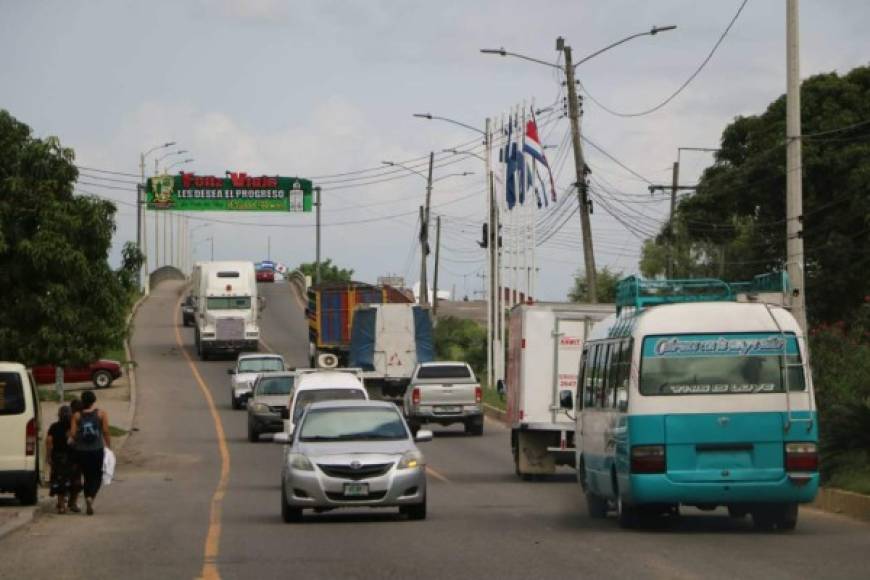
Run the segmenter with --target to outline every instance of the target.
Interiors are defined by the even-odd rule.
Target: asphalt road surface
[[[870,567],[870,525],[805,508],[795,533],[757,533],[748,520],[730,520],[723,510],[710,513],[689,510],[674,523],[652,530],[624,531],[612,519],[590,520],[572,474],[568,470],[546,481],[520,482],[513,474],[508,430],[490,420],[483,437],[464,437],[458,428],[435,428],[436,440],[421,445],[429,465],[429,519],[412,523],[392,511],[354,510],[306,516],[302,524],[284,525],[279,514],[281,447],[266,441],[254,445],[246,440],[245,412],[230,410],[227,371],[231,361],[198,362],[192,350],[192,331],[174,325],[180,286],[169,281],[157,289],[137,314],[133,344],[140,382],[137,431],[124,449],[117,481],[100,495],[95,517],[44,514],[29,528],[0,541],[0,578],[254,578],[574,578],[592,576],[599,578],[867,578]],[[262,327],[267,347],[288,356],[291,364],[305,364],[307,342],[301,302],[286,284],[262,285],[267,304]],[[179,335],[188,357],[175,344]]]

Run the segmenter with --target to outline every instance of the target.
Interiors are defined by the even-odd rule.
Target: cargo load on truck
[[[417,364],[434,360],[434,346],[431,319],[429,309],[413,304],[368,304],[357,306],[353,313],[349,359],[350,366],[363,369],[366,387],[371,397],[379,399],[402,399]]]
[[[411,298],[392,286],[382,285],[373,285],[359,282],[327,283],[308,288],[306,314],[309,327],[309,353],[311,366],[321,368],[334,368],[348,365],[351,336],[351,324],[354,310],[358,304],[398,303],[409,304],[413,302]]]
[[[510,313],[506,384],[507,400],[507,419],[511,426],[511,443],[516,473],[525,479],[538,475],[554,473],[557,465],[574,465],[574,415],[562,407],[560,399],[565,391],[576,392],[577,382],[584,342],[594,324],[615,312],[615,306],[610,304],[538,303],[532,305],[522,304],[515,306]]]

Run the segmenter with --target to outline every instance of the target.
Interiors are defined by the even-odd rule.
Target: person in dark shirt
[[[57,498],[57,513],[62,514],[67,512],[67,498],[71,492],[73,465],[73,450],[68,441],[71,426],[72,414],[69,406],[63,405],[58,410],[58,421],[52,424],[49,429],[46,440],[46,457],[51,468],[50,489],[50,495]]]
[[[83,488],[83,479],[81,469],[78,463],[77,454],[73,451],[71,454],[72,467],[71,474],[71,484],[68,503],[68,510],[79,514],[81,511],[78,504],[78,498]],[[70,402],[70,408],[73,416],[82,409],[82,404],[80,399],[76,398]]]

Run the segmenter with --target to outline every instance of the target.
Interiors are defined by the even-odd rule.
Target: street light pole
[[[146,223],[145,185],[146,187],[145,166],[146,158],[155,151],[173,146],[177,143],[172,141],[155,146],[144,152],[140,152],[140,171],[141,185],[137,190],[137,230],[136,235],[137,243],[137,247],[144,257],[142,267],[138,273],[137,282],[142,290],[147,295],[149,291],[148,251],[146,245],[147,244],[145,227]],[[155,215],[155,250],[157,245],[157,218]]]

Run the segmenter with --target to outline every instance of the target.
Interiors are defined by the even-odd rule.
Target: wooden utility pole
[[[441,215],[436,217],[436,229],[435,252],[435,257],[433,279],[433,305],[432,310],[433,316],[437,316],[438,304],[438,292],[439,266],[440,244]]]
[[[667,262],[667,278],[673,278],[675,275],[675,220],[676,195],[679,187],[679,161],[673,163],[673,170],[671,192],[670,209],[668,229]]]
[[[583,155],[580,131],[580,110],[576,88],[571,48],[560,38],[557,42],[557,46],[561,45],[564,56],[564,61],[568,98],[568,105],[571,127],[576,177],[576,184],[579,206],[584,263],[587,285],[587,302],[592,303],[597,303],[597,272],[595,266],[586,180],[586,167]]]

